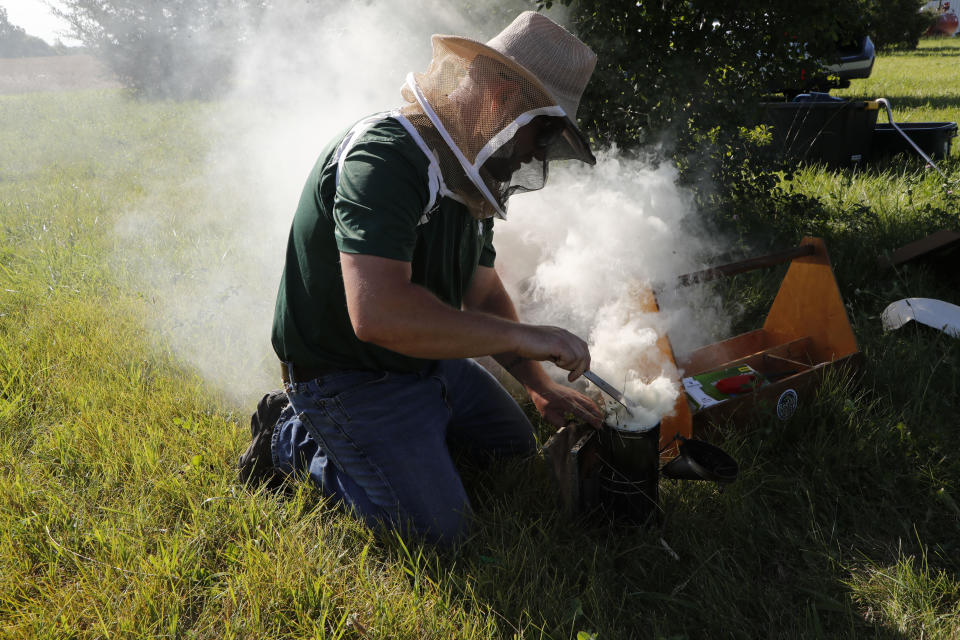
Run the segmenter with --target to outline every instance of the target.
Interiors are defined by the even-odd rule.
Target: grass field
[[[191,242],[166,233],[167,245],[128,245],[116,228],[145,198],[191,202],[190,177],[208,149],[201,125],[205,105],[128,102],[116,91],[0,96],[0,371],[0,635],[11,638],[169,637],[174,638],[891,638],[960,638],[960,419],[960,341],[913,325],[887,335],[878,316],[892,300],[912,296],[958,301],[955,284],[919,265],[880,273],[875,257],[941,227],[960,228],[960,164],[956,150],[942,165],[947,181],[910,158],[855,173],[803,167],[790,175],[764,215],[729,223],[745,240],[787,246],[806,234],[824,236],[866,363],[857,376],[834,375],[786,426],[760,414],[742,428],[721,430],[718,443],[741,462],[741,478],[722,493],[707,484],[662,482],[663,531],[616,529],[585,521],[567,521],[556,512],[550,474],[541,461],[518,462],[467,476],[480,521],[474,537],[458,552],[442,552],[381,538],[327,504],[305,483],[285,497],[238,487],[232,466],[247,442],[249,406],[224,397],[178,360],[173,349],[149,329],[161,303],[135,272],[138,251],[195,251]],[[871,79],[852,86],[846,95],[890,98],[898,120],[960,121],[960,42],[925,39],[917,51],[882,55]],[[758,327],[783,271],[739,276],[718,285],[742,330]]]

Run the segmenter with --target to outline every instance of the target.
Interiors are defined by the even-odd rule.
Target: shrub
[[[122,81],[144,97],[205,98],[215,96],[226,87],[232,73],[235,54],[247,38],[266,5],[266,0],[62,0],[63,9],[55,11],[70,23],[77,37],[104,60]]]
[[[877,47],[883,49],[900,48],[915,49],[920,37],[931,24],[931,13],[920,12],[920,7],[924,4],[923,0],[872,0],[867,12],[871,35]]]

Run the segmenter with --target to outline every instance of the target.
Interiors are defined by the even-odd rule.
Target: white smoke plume
[[[656,165],[645,159],[628,159],[614,149],[599,153],[596,167],[566,166],[553,171],[546,190],[512,199],[509,221],[498,227],[497,243],[502,275],[520,302],[523,317],[532,322],[562,326],[589,340],[593,370],[623,391],[641,410],[634,412],[637,425],[648,426],[672,410],[678,390],[679,372],[657,346],[659,336],[676,332],[698,336],[701,344],[713,341],[724,328],[718,306],[698,288],[662,299],[659,314],[642,304],[654,290],[672,286],[678,275],[701,268],[703,256],[715,252],[709,230],[692,222],[694,207],[689,194],[677,185],[677,170],[666,163]],[[675,309],[664,302],[680,303]],[[684,342],[684,352],[692,346]]]
[[[234,93],[214,109],[209,122],[214,149],[196,179],[202,198],[192,224],[196,248],[176,264],[150,264],[152,288],[162,304],[158,327],[178,354],[234,401],[248,404],[279,383],[279,368],[269,340],[274,305],[292,216],[306,177],[321,149],[332,137],[366,115],[399,105],[399,89],[407,73],[425,69],[431,57],[430,34],[451,33],[487,40],[530,5],[520,0],[475,9],[440,0],[417,0],[403,4],[301,1],[275,4],[259,34],[242,55]],[[567,327],[590,341],[596,370],[658,416],[670,408],[677,392],[676,375],[653,348],[658,334],[684,325],[704,343],[716,340],[716,314],[700,299],[697,314],[686,314],[690,299],[657,315],[637,309],[635,292],[644,284],[662,282],[701,266],[697,258],[709,253],[709,234],[688,223],[693,204],[676,183],[676,170],[626,158],[614,150],[601,153],[597,167],[554,167],[546,190],[512,198],[509,221],[497,223],[498,268],[517,298],[523,320]],[[138,211],[135,219],[150,219],[150,212]],[[562,13],[547,14],[563,24]]]

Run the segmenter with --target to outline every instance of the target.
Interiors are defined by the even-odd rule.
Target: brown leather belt
[[[298,365],[294,363],[289,363],[292,370],[293,377],[296,382],[306,382],[320,377],[327,374],[337,371],[338,369],[331,367],[313,367]],[[290,372],[286,363],[280,362],[281,372],[281,379],[284,384],[290,383]]]

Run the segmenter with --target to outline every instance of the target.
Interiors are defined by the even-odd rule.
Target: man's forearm
[[[403,290],[395,290],[388,294],[392,300],[381,299],[381,308],[388,319],[380,322],[371,334],[359,333],[360,338],[409,356],[428,359],[441,359],[475,357],[514,350],[519,340],[515,335],[523,329],[515,319],[479,310],[458,310],[444,303],[424,288],[411,283]]]
[[[530,392],[544,388],[552,380],[539,362],[517,356],[514,352],[497,354],[493,356],[498,363]]]
[[[589,350],[582,339],[559,327],[529,325],[517,321],[515,311],[495,271],[487,267],[479,267],[464,298],[463,311],[449,306],[423,287],[412,283],[410,263],[379,257],[341,252],[341,264],[348,311],[356,338],[407,355],[428,359],[441,359],[471,357],[512,352],[534,361],[550,360],[570,372],[568,380],[575,380],[589,365]],[[528,386],[542,379],[530,368],[521,381]]]

